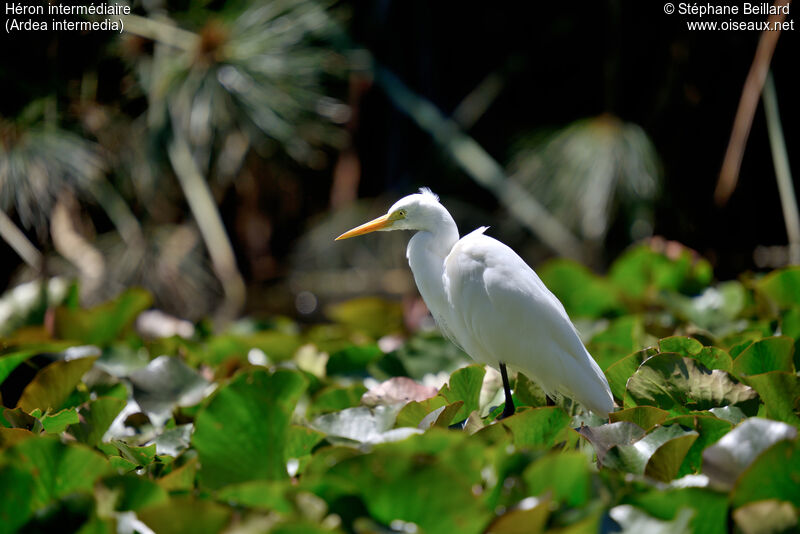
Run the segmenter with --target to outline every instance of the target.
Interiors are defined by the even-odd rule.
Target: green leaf
[[[328,435],[328,441],[333,441],[339,444],[356,445],[363,443],[374,444],[405,439],[410,435],[422,432],[414,428],[393,428],[400,407],[394,406],[379,405],[372,408],[361,406],[323,415],[316,418],[311,422],[313,428]]]
[[[727,495],[714,491],[702,488],[660,489],[634,494],[630,496],[630,503],[643,510],[655,518],[668,521],[673,520],[682,509],[688,508],[693,510],[694,514],[689,523],[692,532],[706,534],[724,534],[728,532],[727,523]]]
[[[800,507],[800,492],[798,488],[800,481],[800,442],[795,439],[791,441],[779,441],[760,454],[740,477],[731,493],[731,502],[734,507],[739,507],[747,503],[771,499],[791,502],[796,507]]]
[[[27,385],[19,399],[17,406],[29,413],[38,408],[44,412],[60,409],[84,375],[92,366],[97,358],[96,356],[79,358],[72,360],[61,360],[53,362],[40,370],[31,382]]]
[[[403,312],[401,303],[372,297],[364,297],[350,300],[328,307],[325,312],[331,319],[358,332],[363,332],[373,339],[377,339],[385,335],[404,331],[403,322]]]
[[[645,430],[649,430],[655,426],[664,422],[669,416],[669,412],[650,406],[637,406],[635,407],[626,409],[609,414],[610,422],[626,421],[637,425]]]
[[[86,344],[99,345],[104,345],[117,338],[131,326],[138,315],[152,305],[152,299],[149,293],[141,289],[129,289],[114,300],[100,305],[89,310],[71,309],[63,307],[56,308],[55,315],[55,333],[58,338],[79,341]]]
[[[550,515],[550,510],[551,502],[547,499],[543,499],[531,508],[517,508],[508,511],[493,521],[486,531],[493,534],[536,534],[545,532],[546,523]]]
[[[758,281],[756,287],[759,292],[773,300],[779,306],[783,308],[788,308],[796,305],[800,300],[800,267],[794,266],[779,270],[774,271]]]
[[[406,404],[397,415],[396,427],[417,427],[424,418],[430,413],[438,409],[444,408],[448,404],[446,398],[438,396],[422,401],[412,401]]]
[[[68,425],[74,424],[79,422],[79,417],[75,408],[63,410],[55,414],[48,414],[43,416],[41,420],[45,433],[59,433],[64,431]]]
[[[710,479],[714,485],[724,488],[730,488],[736,480],[754,461],[764,450],[783,440],[794,440],[797,436],[797,429],[784,423],[755,417],[747,419],[725,435],[715,444],[707,448],[703,454],[703,471]]]
[[[529,494],[535,496],[541,496],[547,491],[551,491],[551,498],[558,502],[564,502],[567,506],[576,507],[584,506],[590,497],[590,473],[586,457],[583,453],[576,451],[565,451],[567,452],[551,453],[541,458],[526,468],[523,475]]]
[[[795,411],[800,395],[800,377],[793,373],[775,371],[761,374],[742,377],[742,381],[757,391],[766,408],[766,415],[771,418],[800,426],[800,418]]]
[[[731,356],[723,350],[716,347],[703,347],[699,353],[693,356],[694,359],[698,361],[710,370],[717,369],[732,373],[733,363]]]
[[[621,359],[606,369],[605,374],[609,382],[610,387],[615,397],[620,400],[624,400],[627,383],[630,378],[644,361],[659,352],[653,346],[633,353]]]
[[[78,440],[90,446],[95,446],[100,442],[113,421],[126,405],[126,401],[113,397],[100,397],[95,400],[90,402],[88,406],[79,410],[80,414],[82,420],[69,428],[69,432]]]
[[[363,384],[357,383],[346,387],[335,385],[328,386],[320,391],[313,397],[309,411],[311,415],[336,411],[356,406],[360,404],[362,395],[368,390]]]
[[[644,474],[658,480],[666,482],[674,478],[687,451],[699,434],[694,431],[686,431],[678,425],[673,425],[666,427],[659,427],[631,445],[621,444],[611,448],[603,458],[603,465],[623,471],[639,474]]]
[[[641,300],[655,296],[658,292],[666,290],[695,294],[710,283],[712,276],[712,269],[706,260],[696,257],[691,250],[677,246],[666,255],[646,244],[630,247],[610,267],[609,278],[622,293],[635,300]]]
[[[693,429],[698,432],[699,436],[692,444],[683,461],[678,472],[677,477],[701,472],[703,450],[715,443],[732,429],[733,425],[729,422],[710,415],[693,414],[670,418],[663,422],[664,426],[672,424],[679,424],[686,428]]]
[[[22,469],[14,465],[0,465],[0,534],[15,534],[18,528],[26,523],[34,510],[33,506],[34,476],[30,471]]]
[[[35,437],[20,442],[4,452],[3,457],[16,466],[33,474],[34,485],[32,493],[32,508],[35,510],[47,505],[52,501],[78,491],[91,492],[97,478],[110,472],[109,464],[103,456],[83,446],[74,444],[67,445],[62,443],[55,437]]]
[[[691,357],[699,354],[703,347],[702,343],[693,338],[681,336],[674,336],[661,339],[658,344],[659,346],[659,352],[672,352]]]
[[[633,352],[642,349],[644,338],[644,325],[641,317],[636,315],[629,315],[612,320],[606,329],[594,335],[586,347],[602,369],[607,369]]]
[[[154,482],[144,477],[136,475],[113,475],[103,478],[100,482],[105,491],[111,494],[113,509],[117,511],[137,510],[149,506],[165,503],[168,499],[168,494],[164,489]]]
[[[522,372],[518,372],[516,382],[513,389],[515,400],[519,401],[518,406],[526,406],[537,407],[546,406],[547,399],[544,390],[537,384],[530,379]]]
[[[66,343],[45,343],[32,346],[25,346],[17,350],[0,355],[0,384],[23,362],[36,355],[45,353],[56,352],[61,352],[72,344]]]
[[[146,367],[130,373],[128,378],[134,387],[133,394],[134,398],[141,408],[154,420],[162,419],[167,420],[176,406],[190,406],[198,404],[204,397],[209,383],[196,371],[184,363],[177,357],[162,355],[150,361]]]
[[[480,394],[485,374],[485,366],[474,364],[458,370],[451,374],[448,384],[442,387],[440,394],[443,397],[451,404],[462,400],[464,404],[454,418],[455,421],[460,421],[467,418],[471,412],[479,409]]]
[[[581,427],[578,433],[591,442],[595,450],[599,464],[604,464],[606,455],[614,448],[620,446],[630,446],[644,437],[646,433],[642,428],[635,424],[626,421],[622,421],[594,427]],[[612,457],[609,461],[613,461]]]
[[[167,474],[157,480],[158,485],[169,492],[177,491],[188,491],[193,489],[197,471],[197,458],[195,457],[180,466],[175,468]]]
[[[285,458],[286,444],[291,414],[297,401],[307,385],[306,380],[298,373],[280,369],[272,375],[262,369],[238,374],[229,384],[220,388],[211,398],[207,405],[197,414],[192,442],[199,456],[202,467],[201,479],[208,488],[218,488],[228,484],[259,479],[279,479],[287,477]]]
[[[435,427],[423,434],[413,436],[403,441],[379,445],[369,454],[358,454],[335,462],[329,457],[322,465],[332,465],[325,474],[325,482],[342,481],[337,490],[357,495],[375,520],[387,525],[396,520],[414,523],[427,534],[475,534],[482,532],[492,514],[486,507],[484,499],[473,490],[480,485],[484,449],[480,441],[461,433]]]
[[[570,416],[559,407],[552,406],[550,407],[534,408],[521,411],[512,416],[502,420],[499,424],[501,424],[512,432],[514,445],[519,447],[546,448],[552,447],[563,430],[567,428],[570,422]]]
[[[194,534],[216,534],[223,531],[230,519],[232,512],[229,508],[209,500],[202,500],[189,496],[175,496],[165,503],[137,510],[137,517],[155,532],[159,534],[182,534],[190,532]]]
[[[110,443],[120,452],[120,456],[125,459],[140,467],[146,467],[155,461],[156,451],[156,445],[154,444],[144,447],[133,446],[121,440],[112,440]]]
[[[384,354],[377,345],[366,345],[362,346],[352,345],[331,354],[326,365],[326,371],[329,376],[338,375],[363,374],[366,370],[367,366],[381,358]]]
[[[739,375],[751,375],[764,373],[772,371],[779,371],[794,372],[793,356],[794,348],[794,341],[788,337],[782,336],[766,338],[755,342],[737,356],[733,363],[733,372]]]
[[[656,406],[676,414],[684,414],[690,411],[702,411],[711,408],[743,403],[756,397],[756,391],[747,386],[739,383],[729,374],[720,370],[709,370],[694,359],[684,357],[674,353],[661,353],[645,361],[628,381],[625,399],[625,408],[640,405]]]
[[[606,279],[597,276],[584,266],[571,260],[563,259],[550,260],[536,271],[547,287],[559,298],[571,317],[588,317],[595,318],[622,314],[625,309],[618,292]]]
[[[286,497],[287,485],[283,482],[258,480],[229,485],[218,491],[215,497],[233,505],[251,507],[263,510],[276,511],[283,514],[289,514],[292,510],[292,505]]]

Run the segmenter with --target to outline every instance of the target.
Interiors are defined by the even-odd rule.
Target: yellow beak
[[[346,239],[390,227],[393,224],[394,220],[390,218],[389,213],[359,226],[344,233],[334,240],[339,240]]]

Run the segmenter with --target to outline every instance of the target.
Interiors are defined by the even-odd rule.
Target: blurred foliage
[[[543,393],[529,377],[519,374],[513,384],[518,414],[498,422],[503,400],[497,373],[472,363],[433,333],[408,333],[397,305],[374,298],[349,301],[328,310],[329,322],[302,328],[285,319],[243,320],[215,335],[200,323],[188,332],[159,315],[166,328],[157,336],[142,330],[151,300],[138,289],[93,309],[79,309],[72,299],[36,314],[25,308],[0,347],[0,391],[5,408],[0,416],[0,532],[39,531],[61,524],[61,531],[148,532],[410,532],[605,532],[613,530],[659,532],[780,532],[798,529],[800,458],[800,379],[797,374],[798,300],[791,296],[800,285],[800,270],[789,268],[758,278],[744,274],[738,281],[713,284],[709,265],[679,245],[650,242],[627,250],[603,277],[562,259],[542,267],[541,274],[589,336],[588,346],[604,368],[619,408],[606,422],[571,405],[546,406]]]

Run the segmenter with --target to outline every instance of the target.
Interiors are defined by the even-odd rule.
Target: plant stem
[[[245,285],[237,266],[232,246],[226,232],[211,191],[205,179],[196,165],[187,142],[179,133],[175,133],[168,147],[169,158],[207,248],[211,259],[213,268],[223,287],[225,301],[215,315],[218,320],[224,323],[235,318],[242,309],[245,301]]]
[[[778,107],[777,94],[773,78],[770,71],[766,78],[762,94],[768,131],[774,166],[789,243],[789,260],[791,264],[800,264],[800,217],[793,185],[788,156]]]
[[[0,236],[31,268],[38,272],[43,268],[43,257],[41,253],[14,223],[3,210],[0,210]]]
[[[580,261],[585,260],[581,242],[537,200],[516,182],[507,177],[502,166],[493,158],[471,137],[463,132],[453,120],[447,118],[429,101],[413,92],[391,72],[379,65],[375,65],[376,80],[396,106],[410,117],[439,144],[460,167],[479,184],[493,192],[510,213],[553,250],[559,254]]]

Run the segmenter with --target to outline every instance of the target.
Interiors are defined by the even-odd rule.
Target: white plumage
[[[475,361],[500,368],[506,388],[506,416],[513,412],[504,364],[510,365],[526,374],[551,395],[556,392],[571,397],[599,415],[606,416],[613,408],[613,399],[605,376],[583,345],[562,304],[546,287],[535,272],[508,246],[484,234],[486,227],[482,227],[459,239],[457,227],[449,213],[429,189],[422,189],[420,193],[407,196],[395,203],[385,215],[341,235],[339,240],[374,231],[417,230],[408,245],[407,255],[418,289],[444,335],[464,350]]]

